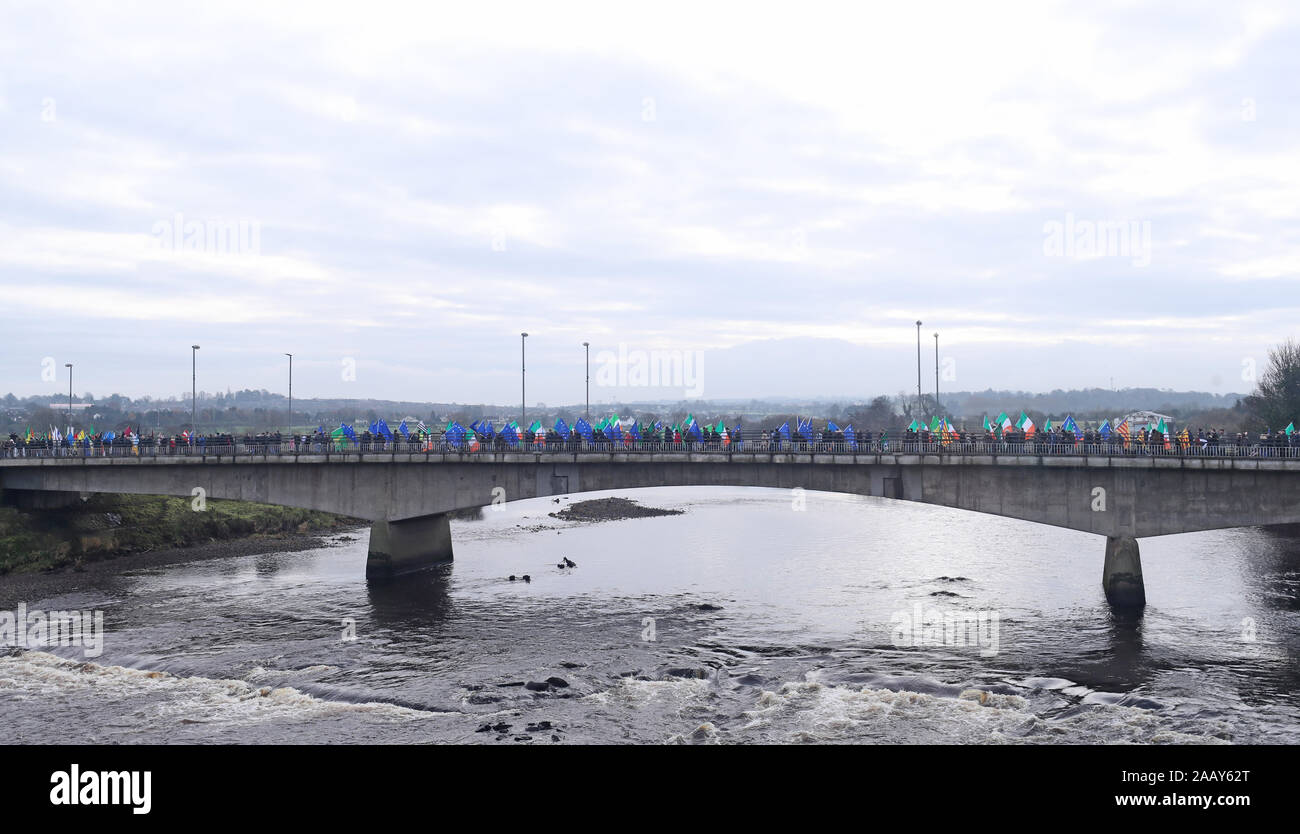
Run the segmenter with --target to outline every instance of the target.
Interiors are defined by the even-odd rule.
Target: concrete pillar
[[[1146,603],[1138,542],[1133,536],[1107,536],[1103,577],[1103,587],[1107,600],[1114,608],[1142,608]]]
[[[372,524],[366,571],[366,579],[387,579],[452,560],[453,556],[449,513],[392,521],[377,521]]]

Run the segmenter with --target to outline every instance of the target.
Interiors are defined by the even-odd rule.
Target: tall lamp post
[[[196,345],[192,345],[192,415],[190,439],[190,446],[194,445],[196,432],[196,353],[200,346]]]
[[[921,359],[920,336],[920,329],[922,325],[922,321],[916,320],[917,334],[917,363],[918,385],[918,414],[922,407],[921,378]]]
[[[936,391],[935,402],[936,412],[942,415],[942,410],[939,403],[939,334],[934,332],[935,346],[935,393]]]
[[[288,433],[291,445],[293,441],[292,418],[292,365],[293,353],[285,353],[289,360],[288,395]]]
[[[526,357],[525,341],[529,334],[526,332],[521,332],[521,427],[520,425],[521,432],[527,430],[526,413],[526,368],[525,355]]]
[[[590,417],[590,409],[589,386],[590,382],[589,365],[589,342],[584,341],[583,344],[585,350],[586,362],[586,405],[585,418],[589,423]]]
[[[69,376],[69,395],[68,424],[70,427],[72,420],[73,388],[73,363],[65,363],[65,367],[68,368]]]

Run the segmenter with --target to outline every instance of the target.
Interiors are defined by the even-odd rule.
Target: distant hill
[[[1147,409],[1181,418],[1204,415],[1219,424],[1219,413],[1231,413],[1242,395],[1140,388],[1113,390],[1097,388],[1044,392],[998,390],[941,392],[941,409],[955,420],[978,423],[983,415],[994,417],[1003,411],[1015,418],[1023,409],[1040,422],[1043,416],[1096,420]],[[772,397],[759,399],[639,400],[592,403],[592,420],[614,413],[675,421],[690,413],[702,421],[720,418],[755,424],[777,416],[793,415],[837,420],[862,411],[871,399]],[[501,421],[519,417],[517,404],[425,402],[372,399],[294,398],[293,423],[298,426],[387,419],[395,428],[396,422],[409,416],[436,427],[451,418],[466,421],[483,417]],[[278,429],[286,426],[288,401],[284,394],[249,390],[219,394],[198,394],[198,426],[208,430]],[[190,398],[130,398],[111,394],[72,420],[79,428],[89,423],[105,429],[129,425],[171,433],[188,426],[191,406]],[[0,400],[0,426],[5,434],[30,428],[39,431],[68,422],[59,397],[42,395],[19,399],[11,394]],[[584,414],[583,404],[551,406],[536,404],[528,407],[528,420],[540,419],[549,425],[558,416],[570,421]],[[914,395],[881,393],[896,415],[913,406]]]

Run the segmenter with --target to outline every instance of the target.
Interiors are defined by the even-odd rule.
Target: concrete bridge
[[[372,520],[367,577],[388,578],[452,558],[449,512],[498,502],[613,489],[704,485],[761,487],[833,492],[919,502],[1025,520],[1107,536],[1102,584],[1112,605],[1135,606],[1146,602],[1137,538],[1202,530],[1300,522],[1300,458],[1275,458],[1063,454],[853,454],[718,450],[682,452],[531,452],[211,455],[15,458],[0,460],[0,484],[7,502],[25,506],[53,505],[89,493],[126,493],[233,499],[315,509]]]

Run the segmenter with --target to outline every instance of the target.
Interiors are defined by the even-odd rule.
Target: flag
[[[406,421],[403,419],[399,425],[398,430],[401,435],[406,439],[409,440],[409,430]]]
[[[557,418],[554,427],[555,431],[563,438],[568,437],[570,430],[568,426],[562,418]]]
[[[580,436],[584,438],[589,443],[593,441],[593,430],[591,425],[583,418],[579,418],[574,427]]]
[[[914,432],[919,430],[922,426],[917,420],[913,419],[909,425],[908,429]]]
[[[832,421],[828,421],[827,430],[831,432],[837,432],[841,431],[837,424]]]
[[[1287,426],[1285,430],[1285,434],[1289,437],[1295,430],[1294,423],[1292,420]]]
[[[1123,444],[1127,445],[1130,439],[1131,430],[1126,417],[1117,425],[1115,430]]]
[[[992,431],[992,426],[987,416],[988,415],[984,415],[982,425],[983,430],[987,432]]]
[[[1107,418],[1107,420],[1104,420],[1099,429],[1099,433],[1103,439],[1108,439],[1112,433],[1112,429]]]
[[[844,428],[845,441],[849,444],[850,448],[857,448],[855,432],[852,425],[850,424]]]
[[[501,435],[508,444],[513,447],[518,445],[519,439],[515,424],[512,420],[512,423],[506,425],[502,430]]]
[[[1169,430],[1162,417],[1157,424],[1156,429],[1162,436],[1164,445],[1166,449],[1170,449],[1170,441]]]
[[[1043,432],[1052,432],[1052,423],[1050,419],[1051,418],[1047,418],[1043,427]]]
[[[779,427],[778,432],[786,442],[791,442],[791,433],[787,420]]]
[[[1077,434],[1079,434],[1079,428],[1072,415],[1067,417],[1062,426],[1064,430]]]
[[[1024,432],[1027,438],[1033,436],[1035,429],[1033,421],[1023,410],[1020,419],[1015,423],[1016,427]]]

